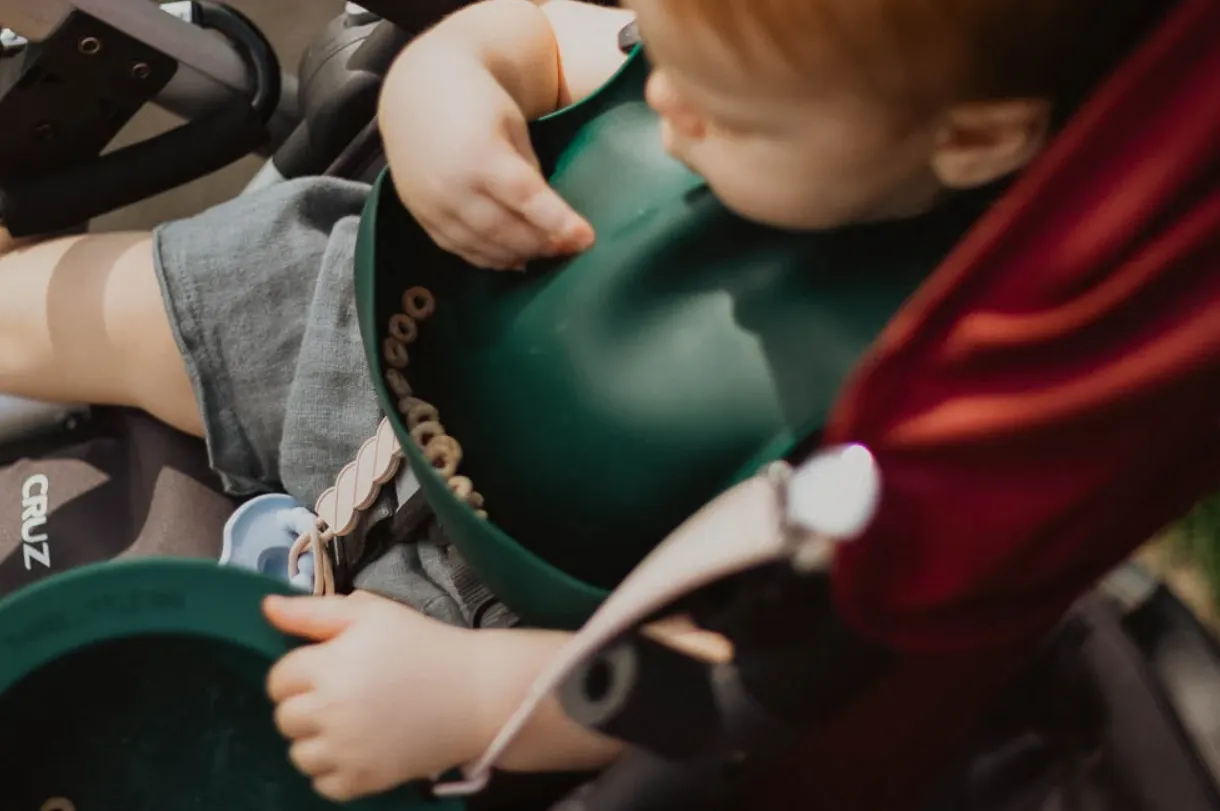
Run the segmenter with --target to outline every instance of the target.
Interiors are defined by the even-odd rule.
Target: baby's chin
[[[732,195],[722,194],[717,191],[714,184],[709,183],[709,188],[726,208],[738,216],[754,223],[779,230],[793,232],[830,231],[849,225],[856,220],[837,212],[777,206],[774,199],[758,200],[735,200]]]
[[[743,219],[774,229],[792,232],[827,231],[844,227],[859,220],[842,211],[812,206],[803,207],[785,204],[772,194],[750,190],[743,194],[729,186],[718,182],[716,172],[709,174],[701,171],[696,161],[690,160],[681,149],[667,149],[671,157],[685,165],[690,171],[704,179],[713,195],[729,210]]]

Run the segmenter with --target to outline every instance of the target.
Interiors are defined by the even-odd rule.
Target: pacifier
[[[289,552],[298,538],[312,530],[317,520],[316,516],[287,494],[270,494],[257,497],[245,503],[229,518],[224,527],[222,553],[219,561],[221,565],[238,567],[273,577],[307,593],[313,592],[316,562],[312,552],[306,551],[300,557],[297,575],[289,575]]]

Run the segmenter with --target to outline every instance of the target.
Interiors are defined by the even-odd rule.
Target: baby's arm
[[[276,704],[276,725],[292,742],[290,757],[321,794],[342,802],[416,779],[433,777],[480,757],[528,693],[532,685],[570,637],[565,633],[529,630],[469,630],[445,625],[387,600],[358,592],[351,597],[272,599],[266,605],[267,616],[281,631],[320,642],[290,653],[272,669],[267,690]],[[609,763],[623,749],[620,743],[587,731],[568,718],[555,698],[548,698],[497,766],[505,770],[535,772],[595,770]],[[658,630],[653,636],[700,657],[719,660],[729,656],[722,643],[673,626]]]
[[[399,198],[438,245],[478,266],[495,269],[520,268],[531,258],[582,251],[593,243],[593,229],[547,186],[529,140],[527,122],[591,94],[609,78],[625,59],[617,47],[618,31],[633,18],[625,11],[565,0],[536,4],[527,0],[486,0],[456,12],[407,47],[387,75],[378,115]]]
[[[535,680],[558,654],[571,635],[563,632],[516,629],[480,631],[470,641],[485,664],[477,690],[486,703],[481,707],[483,750],[526,697]],[[622,750],[622,743],[593,733],[574,722],[567,716],[554,696],[548,696],[496,766],[507,771],[536,772],[588,771],[600,769],[612,761]]]
[[[605,767],[623,750],[622,743],[591,732],[572,721],[563,711],[557,698],[553,694],[545,700],[497,764],[498,768],[510,771],[531,772],[591,771]],[[519,629],[502,631],[481,631],[476,636],[487,664],[484,691],[496,701],[487,711],[489,733],[485,733],[488,742],[507,722],[545,667],[554,660],[571,636],[567,633]],[[710,662],[730,661],[733,654],[731,645],[724,637],[699,629],[683,618],[675,618],[646,627],[646,636],[695,658]]]
[[[455,12],[411,44],[387,76],[383,98],[392,100],[400,84],[413,82],[411,75],[417,67],[431,74],[435,81],[443,81],[447,65],[453,72],[462,72],[455,64],[472,60],[506,90],[528,119],[535,119],[593,94],[625,61],[616,36],[634,18],[632,12],[571,0],[485,0]],[[392,127],[397,116],[392,104],[383,105],[384,123]]]
[[[566,634],[524,630],[476,631],[446,625],[385,599],[360,592],[349,597],[269,599],[264,611],[279,630],[319,643],[288,653],[270,672],[267,691],[276,704],[275,725],[292,743],[288,756],[322,795],[340,802],[379,792],[412,780],[436,777],[481,755],[566,638]],[[502,765],[507,769],[548,771],[596,768],[614,758],[619,746],[583,730],[565,716],[557,703],[548,702]]]

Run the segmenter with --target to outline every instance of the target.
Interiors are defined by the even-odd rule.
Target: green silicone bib
[[[569,627],[580,623],[614,585],[665,535],[712,497],[819,429],[844,378],[906,297],[922,282],[977,214],[977,206],[954,206],[917,221],[823,233],[787,233],[749,223],[727,211],[695,176],[661,150],[658,120],[642,99],[648,65],[639,51],[593,99],[535,123],[533,141],[554,187],[594,225],[597,245],[579,257],[531,266],[526,275],[480,271],[435,247],[398,203],[388,178],[382,177],[363,218],[355,281],[364,340],[380,398],[440,520],[467,560],[504,601],[530,623]],[[483,522],[451,495],[414,446],[383,382],[382,342],[405,288],[421,284],[435,293],[437,312],[422,324],[406,376],[419,396],[437,406],[445,428],[465,449],[460,471],[484,494],[490,519]]]

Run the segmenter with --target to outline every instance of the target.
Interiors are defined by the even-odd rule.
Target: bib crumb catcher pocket
[[[271,664],[295,645],[263,621],[259,606],[264,595],[290,593],[286,585],[257,574],[198,561],[160,559],[106,564],[73,570],[21,591],[0,603],[0,744],[6,776],[2,806],[8,811],[273,811],[320,811],[340,807],[319,797],[287,759],[287,744],[275,728],[264,685]],[[461,809],[460,805],[423,801],[416,792],[407,789],[342,807],[368,811],[404,811],[408,809]]]

